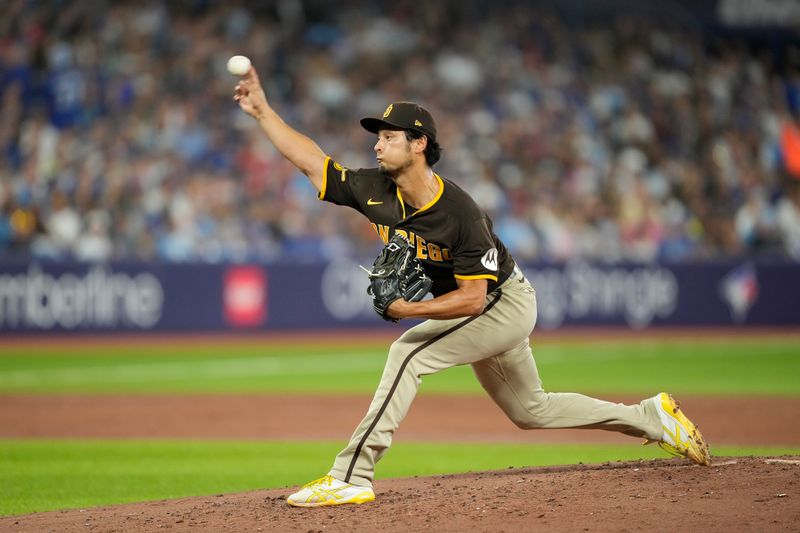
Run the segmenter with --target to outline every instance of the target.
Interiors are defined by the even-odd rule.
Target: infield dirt
[[[371,398],[357,395],[203,395],[0,395],[0,438],[192,438],[312,440],[346,440],[367,409]],[[521,442],[542,443],[631,443],[631,438],[615,432],[578,430],[523,431],[515,427],[487,396],[419,395],[395,437],[399,441]],[[712,447],[716,444],[800,446],[800,398],[766,397],[679,397],[684,411],[697,423]],[[631,404],[642,400],[637,397],[611,395],[603,399]]]

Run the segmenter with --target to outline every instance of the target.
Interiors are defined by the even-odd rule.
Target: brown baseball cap
[[[416,131],[425,135],[432,141],[436,141],[436,127],[432,115],[425,109],[417,104],[410,102],[396,102],[389,105],[384,112],[381,118],[373,117],[367,117],[360,120],[361,125],[368,131],[377,134],[380,129],[394,129],[411,130]]]

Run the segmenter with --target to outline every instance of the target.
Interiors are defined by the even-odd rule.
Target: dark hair
[[[428,140],[424,153],[427,165],[432,167],[435,163],[439,161],[441,154],[441,146],[434,140],[422,133],[414,130],[404,130],[407,141],[410,141],[418,139],[425,135]]]

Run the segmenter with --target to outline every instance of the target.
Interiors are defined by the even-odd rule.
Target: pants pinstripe
[[[521,429],[560,428],[590,428],[616,431],[639,437],[661,438],[661,424],[650,399],[633,406],[612,403],[573,393],[545,393],[528,343],[537,315],[535,290],[516,268],[515,273],[496,291],[488,295],[486,308],[480,316],[447,320],[428,320],[408,330],[391,345],[380,383],[366,415],[354,432],[348,444],[337,456],[330,474],[336,478],[356,485],[371,486],[374,475],[374,467],[389,447],[394,433],[407,413],[420,385],[422,377],[458,365],[471,364],[477,378],[485,390],[512,421]]]

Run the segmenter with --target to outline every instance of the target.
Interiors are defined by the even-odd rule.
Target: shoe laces
[[[307,488],[318,485],[332,485],[334,479],[331,475],[327,475],[312,481],[302,486],[302,488]]]

